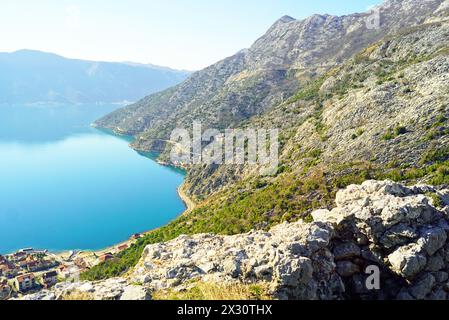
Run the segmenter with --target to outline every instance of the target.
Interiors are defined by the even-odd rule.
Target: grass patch
[[[393,128],[388,128],[384,135],[382,137],[383,140],[386,141],[392,140],[400,136],[401,135],[405,134],[408,132],[406,127],[402,126],[397,126]]]
[[[238,301],[247,300],[274,300],[268,293],[268,286],[264,284],[251,284],[247,285],[238,283],[234,284],[220,284],[207,282],[198,282],[188,289],[183,291],[176,291],[172,289],[156,291],[152,294],[153,300],[194,300],[196,301],[201,300],[205,301],[216,300],[240,300]]]
[[[431,147],[428,151],[423,154],[420,160],[419,164],[422,165],[433,163],[440,163],[449,159],[449,147],[447,146],[441,148],[437,148]]]
[[[319,97],[319,91],[324,82],[326,78],[327,77],[320,77],[312,82],[287,101],[287,103],[292,103],[303,100],[304,101],[311,101]]]
[[[358,130],[357,128],[357,131],[351,135],[351,139],[354,140],[355,140],[361,136],[365,133],[365,130],[363,128],[359,128]]]
[[[431,192],[429,193],[427,193],[426,196],[432,200],[432,203],[434,207],[438,208],[442,208],[444,205],[444,203],[440,196],[438,194]]]
[[[94,297],[90,294],[87,292],[73,291],[66,294],[61,297],[61,300],[74,301],[81,301],[94,300]]]

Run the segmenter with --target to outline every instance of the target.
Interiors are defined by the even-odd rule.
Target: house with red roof
[[[30,290],[36,287],[37,285],[35,277],[33,273],[28,273],[30,274],[27,274],[16,277],[15,281],[15,285],[18,291],[21,292],[25,292]]]

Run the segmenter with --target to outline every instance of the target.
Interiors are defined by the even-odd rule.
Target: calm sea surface
[[[129,139],[118,137],[90,127],[90,123],[118,107],[109,105],[51,106],[10,106],[0,105],[0,253],[8,253],[24,247],[31,247],[58,251],[76,249],[101,249],[127,239],[131,234],[162,226],[184,211],[184,205],[177,195],[177,187],[183,182],[184,172],[161,166],[152,160],[150,155],[141,155],[129,148]]]

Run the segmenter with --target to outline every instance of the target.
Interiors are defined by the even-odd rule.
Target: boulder
[[[151,300],[151,296],[150,292],[141,286],[135,285],[130,285],[125,287],[123,292],[121,296],[120,295],[120,300],[130,301],[137,300]]]
[[[361,255],[361,250],[355,243],[349,242],[347,243],[337,244],[333,251],[334,256],[336,261],[337,260],[345,260],[345,259],[357,257]]]
[[[349,277],[355,274],[360,273],[360,269],[359,266],[349,261],[340,261],[338,262],[337,263],[337,272],[340,276],[345,277]]]
[[[410,288],[410,292],[412,296],[419,300],[421,300],[425,298],[432,290],[433,286],[435,283],[435,278],[430,274],[425,274]]]
[[[392,270],[398,274],[403,276],[406,278],[412,278],[417,274],[424,269],[427,263],[427,257],[421,253],[423,251],[421,246],[417,244],[411,244],[399,248],[387,257],[392,267]]]
[[[431,227],[424,229],[422,232],[422,238],[421,240],[423,244],[424,249],[426,250],[427,254],[431,256],[433,255],[446,244],[447,236],[446,231],[443,229],[439,227]]]

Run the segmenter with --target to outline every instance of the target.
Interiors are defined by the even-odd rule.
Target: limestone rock
[[[422,238],[423,245],[428,255],[432,256],[433,255],[446,244],[447,236],[446,231],[441,228],[437,227],[435,228],[429,228],[423,231],[423,240]]]
[[[421,300],[425,298],[431,291],[435,282],[435,278],[430,274],[426,274],[420,279],[418,281],[410,290],[410,293],[417,299]]]
[[[335,260],[344,260],[349,258],[353,258],[361,255],[361,249],[355,244],[351,242],[348,243],[345,243],[337,245],[334,249],[333,252]]]
[[[340,276],[345,277],[349,277],[355,274],[360,273],[360,268],[355,264],[349,261],[340,261],[338,262],[337,263],[337,272]]]
[[[413,277],[425,268],[427,261],[426,256],[422,254],[422,247],[416,244],[412,244],[405,246],[401,247],[388,256],[388,259],[392,266],[392,270],[402,275],[407,278]]]
[[[130,285],[125,287],[123,292],[121,296],[120,295],[120,300],[125,300],[129,301],[136,300],[150,300],[151,298],[150,292],[141,286],[134,285]]]

